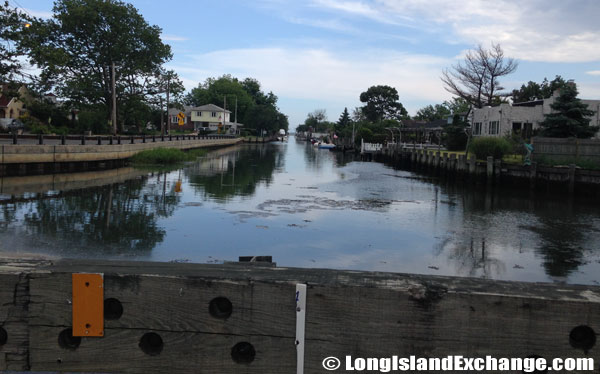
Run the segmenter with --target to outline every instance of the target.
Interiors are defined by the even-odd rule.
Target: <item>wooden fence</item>
[[[559,161],[564,161],[585,160],[594,161],[600,163],[600,139],[555,138],[533,137],[532,142],[534,149],[534,158],[544,157],[550,160]]]

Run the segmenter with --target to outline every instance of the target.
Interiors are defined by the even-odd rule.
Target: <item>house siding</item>
[[[520,123],[523,130],[525,123],[531,124],[533,130],[540,128],[540,123],[545,119],[545,115],[552,112],[551,105],[556,98],[556,94],[550,98],[535,106],[514,106],[510,104],[504,104],[494,107],[486,107],[474,110],[470,120],[472,126],[476,123],[481,123],[481,134],[472,134],[475,136],[504,136],[513,133],[513,123]],[[599,115],[600,107],[600,100],[581,100],[588,105],[589,109],[595,112],[591,119],[590,126],[596,126],[600,125],[600,119]],[[490,133],[490,122],[499,121],[499,129],[498,133]],[[595,137],[600,135],[598,132]]]

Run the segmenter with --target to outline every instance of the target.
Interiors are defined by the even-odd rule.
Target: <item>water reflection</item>
[[[532,249],[549,278],[556,281],[566,281],[571,274],[581,271],[580,267],[594,262],[593,258],[598,256],[598,240],[595,234],[599,233],[598,224],[598,203],[594,201],[575,201],[571,199],[552,199],[547,196],[539,196],[530,191],[498,188],[490,189],[474,189],[460,188],[455,185],[446,185],[440,181],[442,195],[458,200],[463,207],[462,228],[438,242],[438,253],[445,253],[450,261],[455,263],[457,272],[471,276],[476,276],[496,278],[505,275],[509,266],[512,271],[523,271],[532,265],[524,254],[528,249]],[[496,258],[498,253],[503,254],[502,258]],[[445,202],[455,206],[455,202]],[[506,257],[507,252],[514,254]]]
[[[271,184],[274,170],[282,168],[285,162],[284,152],[275,152],[262,145],[250,145],[242,148],[239,147],[229,151],[212,153],[184,169],[184,173],[189,180],[190,185],[202,194],[204,198],[209,198],[224,202],[235,196],[249,196],[254,194],[258,183],[264,183],[267,187]]]
[[[453,275],[527,281],[559,281],[590,284],[600,282],[600,210],[597,202],[544,197],[525,189],[491,189],[476,185],[462,185],[453,180],[392,168],[376,162],[359,162],[353,155],[322,150],[291,140],[286,144],[246,145],[217,150],[196,161],[171,170],[129,168],[97,173],[42,176],[37,179],[4,179],[0,181],[0,251],[9,252],[35,251],[69,257],[131,258],[164,261],[182,260],[196,262],[236,261],[239,255],[272,255],[279,265]]]
[[[156,173],[118,183],[113,183],[99,187],[59,191],[49,191],[3,198],[0,202],[0,222],[3,222],[3,250],[9,249],[26,251],[36,248],[43,248],[43,252],[51,252],[55,254],[78,256],[92,250],[107,254],[142,255],[151,250],[164,239],[166,232],[156,222],[161,217],[168,217],[173,214],[180,199],[167,181],[167,173]],[[80,252],[84,248],[84,253]]]

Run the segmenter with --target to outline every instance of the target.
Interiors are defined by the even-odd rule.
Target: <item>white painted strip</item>
[[[306,284],[296,284],[296,338],[297,362],[297,374],[304,374],[304,361],[305,339],[305,328],[306,306],[306,298],[307,288]]]

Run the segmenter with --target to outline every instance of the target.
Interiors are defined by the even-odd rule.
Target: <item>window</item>
[[[488,134],[491,135],[495,135],[499,134],[499,121],[490,121],[488,125]]]
[[[212,112],[211,116],[212,114],[212,117],[217,117],[217,112]]]
[[[197,111],[197,114],[196,112],[197,116],[201,117],[202,116],[202,112],[201,111]]]
[[[171,116],[171,123],[177,123],[178,121],[178,117],[176,116]]]
[[[521,129],[522,123],[520,122],[513,122],[512,125],[512,130],[513,134],[521,134]]]
[[[480,122],[475,122],[474,125],[473,131],[473,135],[481,135],[482,123]]]

